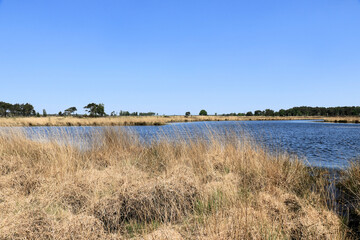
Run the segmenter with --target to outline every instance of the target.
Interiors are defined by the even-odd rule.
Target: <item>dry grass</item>
[[[255,116],[251,117],[239,116],[191,116],[187,117],[183,116],[134,116],[124,116],[122,117],[108,117],[90,118],[68,117],[24,117],[4,118],[0,118],[0,126],[14,127],[15,126],[114,126],[159,125],[175,122],[184,122],[207,121],[240,121],[263,120],[296,120],[317,119],[321,119],[318,117],[273,117]]]
[[[360,123],[360,116],[358,117],[354,117],[348,116],[350,117],[325,117],[324,120],[326,122],[343,123]]]
[[[118,130],[105,129],[102,133],[94,133],[91,148],[79,149],[69,144],[60,144],[55,141],[35,141],[28,139],[21,132],[14,130],[0,136],[0,239],[214,239],[344,239],[347,231],[336,214],[328,209],[320,178],[314,180],[314,173],[297,159],[292,159],[286,154],[272,155],[249,139],[233,136],[227,138],[213,135],[209,141],[205,139],[169,141],[164,140],[145,145],[134,135]]]
[[[339,183],[339,187],[343,192],[341,201],[344,201],[344,206],[347,206],[346,213],[347,217],[346,221],[348,221],[348,225],[357,236],[360,237],[360,161],[358,160],[351,163],[350,167],[344,172],[341,174],[343,175]]]

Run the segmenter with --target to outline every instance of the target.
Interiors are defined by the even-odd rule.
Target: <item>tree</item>
[[[187,117],[191,115],[191,113],[189,111],[185,113],[186,118]]]
[[[155,116],[155,113],[153,112],[141,112],[140,111],[139,116]]]
[[[100,103],[102,104],[98,104],[96,108],[96,114],[97,116],[101,116],[101,117],[105,115],[104,106],[104,104]]]
[[[246,116],[253,116],[253,113],[250,111],[246,113]]]
[[[282,116],[286,116],[286,111],[284,109],[280,109],[279,111],[279,115]]]
[[[25,104],[21,104],[23,109],[23,116],[29,116],[35,113],[34,107],[31,104],[27,103]]]
[[[43,117],[47,117],[47,113],[45,109],[43,109]]]
[[[84,107],[85,110],[86,108],[86,110],[90,115],[91,116],[95,116],[96,112],[96,110],[97,104],[94,103],[90,103]]]
[[[86,109],[87,113],[88,111],[91,117],[101,116],[101,117],[105,115],[104,106],[104,104],[100,103],[102,104],[89,103],[88,105],[83,108]]]
[[[12,108],[12,104],[11,104],[4,102],[0,102],[0,116],[2,116],[6,117],[9,112],[10,112]]]
[[[199,115],[206,116],[207,116],[207,111],[203,109],[203,111],[202,109],[199,113]]]
[[[68,109],[64,110],[64,114],[67,115],[71,115],[78,110],[77,109],[76,107],[69,107]]]
[[[264,113],[266,117],[267,116],[274,116],[274,111],[270,109],[266,109]]]
[[[130,112],[128,111],[124,111],[120,110],[119,115],[120,116],[130,116]]]

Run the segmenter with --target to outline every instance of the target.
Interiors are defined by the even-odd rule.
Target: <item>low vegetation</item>
[[[342,205],[347,207],[345,208],[346,214],[344,215],[348,218],[346,220],[349,226],[359,239],[360,237],[360,159],[352,162],[350,167],[346,171],[342,172],[341,180],[338,184],[338,188],[341,189],[342,193],[340,201],[342,201]]]
[[[324,120],[325,122],[342,123],[360,123],[360,116],[356,117],[325,117]]]
[[[91,135],[87,140],[87,144],[77,148],[72,142],[72,138],[63,132],[59,132],[59,136],[50,140],[40,137],[30,140],[20,130],[8,129],[0,133],[0,239],[209,239],[341,239],[350,238],[351,234],[341,218],[328,205],[334,201],[326,189],[326,173],[307,167],[299,160],[284,153],[270,153],[247,137],[239,137],[228,133],[227,137],[219,136],[209,130],[208,139],[178,139],[174,142],[171,136],[164,136],[155,141],[145,144],[134,134],[114,129],[107,129]]]
[[[214,121],[240,121],[263,120],[295,120],[318,119],[313,117],[268,117],[260,116],[256,117],[236,116],[132,116],[110,117],[98,117],[94,118],[86,117],[76,117],[68,116],[66,117],[51,116],[47,117],[22,117],[0,118],[0,126],[5,126],[9,127],[14,126],[135,126],[158,125],[164,125],[169,123],[178,122]]]

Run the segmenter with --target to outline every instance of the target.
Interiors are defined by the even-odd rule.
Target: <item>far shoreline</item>
[[[178,116],[118,116],[114,117],[110,116],[106,117],[88,117],[66,116],[30,117],[8,117],[0,118],[0,127],[21,127],[44,126],[156,126],[165,125],[170,123],[183,122],[217,121],[268,121],[291,120],[323,120],[324,122],[341,123],[360,123],[360,117],[335,117],[313,116],[289,116],[285,117],[277,116],[213,116],[215,115],[207,116]]]

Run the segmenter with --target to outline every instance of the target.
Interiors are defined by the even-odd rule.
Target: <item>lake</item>
[[[173,138],[180,137],[185,138],[206,137],[210,129],[220,134],[225,134],[230,132],[234,132],[238,134],[245,132],[253,136],[255,140],[273,150],[280,150],[295,154],[304,159],[306,163],[312,166],[336,169],[346,168],[349,164],[349,160],[354,160],[360,156],[360,124],[325,123],[321,121],[307,121],[292,120],[290,121],[246,121],[242,122],[234,121],[204,122],[177,123],[161,126],[126,126],[121,128],[138,133],[141,139],[145,141],[150,141],[160,135],[173,136]],[[25,129],[30,136],[37,133],[49,135],[63,131],[75,135],[88,136],[90,132],[99,130],[103,127],[26,127]]]

